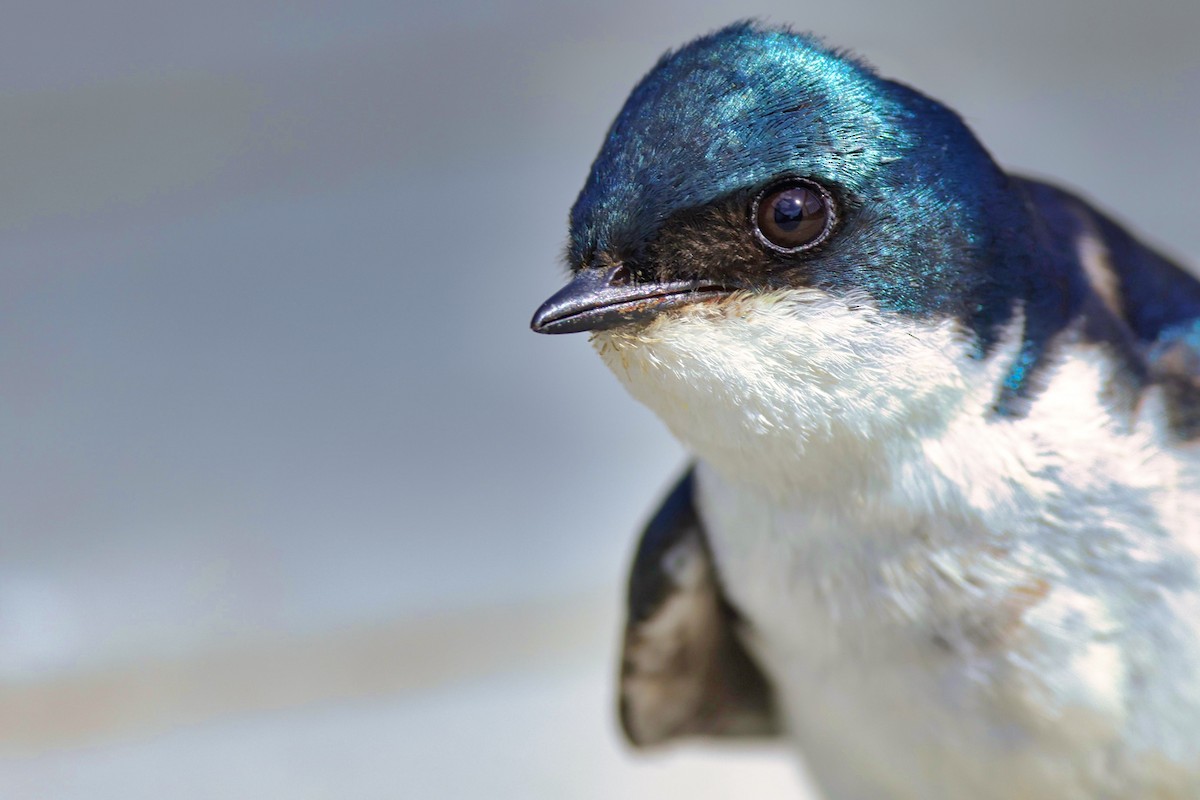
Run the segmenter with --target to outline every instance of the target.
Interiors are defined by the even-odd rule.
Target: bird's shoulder
[[[1126,362],[1128,381],[1139,388],[1162,387],[1168,426],[1178,438],[1189,441],[1200,437],[1200,277],[1135,237],[1108,214],[1072,192],[1043,181],[1018,177],[1013,180],[1032,208],[1045,244],[1046,262],[1036,268],[1056,270],[1059,285],[1066,286],[1066,301],[1076,310],[1071,316],[1081,322],[1085,340],[1105,342]]]

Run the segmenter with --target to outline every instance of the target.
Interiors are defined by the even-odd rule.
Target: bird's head
[[[634,395],[660,413],[676,433],[703,452],[704,426],[726,423],[703,410],[710,406],[730,409],[738,427],[815,432],[839,424],[866,426],[866,417],[907,423],[950,385],[961,391],[960,361],[982,355],[995,344],[1009,319],[1027,267],[1025,207],[1007,178],[952,111],[806,36],[741,22],[667,54],[635,88],[611,128],[571,213],[567,260],[573,279],[538,310],[531,326],[540,333],[594,332],[594,341]],[[780,410],[804,408],[801,420]]]

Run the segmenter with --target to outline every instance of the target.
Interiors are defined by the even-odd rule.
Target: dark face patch
[[[656,234],[621,255],[621,260],[630,267],[636,280],[707,279],[719,284],[741,289],[767,288],[774,261],[752,234],[746,218],[746,192],[739,192],[727,198],[700,208],[683,210],[673,215],[661,225]]]
[[[754,221],[762,191],[742,190],[701,208],[679,211],[665,221],[654,235],[628,251],[620,260],[632,269],[635,279],[663,281],[697,279],[742,290],[761,291],[810,286],[829,289],[829,281],[822,277],[821,258],[823,247],[836,247],[837,228],[816,247],[796,252],[784,252],[762,240]],[[835,202],[830,194],[828,203]]]

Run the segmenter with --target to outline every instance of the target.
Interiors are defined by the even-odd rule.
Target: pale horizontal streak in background
[[[296,638],[248,642],[198,654],[192,658],[142,662],[45,680],[0,684],[0,756],[30,754],[48,748],[74,745],[130,734],[144,735],[240,713],[280,710],[324,702],[413,692],[535,665],[544,666],[591,648],[613,628],[612,594],[567,598],[561,601],[446,611],[422,617]]]

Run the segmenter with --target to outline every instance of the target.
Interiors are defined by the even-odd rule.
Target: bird
[[[642,533],[630,573],[618,692],[622,728],[635,748],[700,737],[787,738],[827,800],[1200,798],[1200,281],[1127,231],[1120,220],[1064,189],[1002,170],[956,112],[808,33],[743,20],[666,53],[636,86],[611,125],[569,216],[568,283],[536,311],[530,327],[545,334],[586,332],[606,367],[686,446],[693,460]]]

